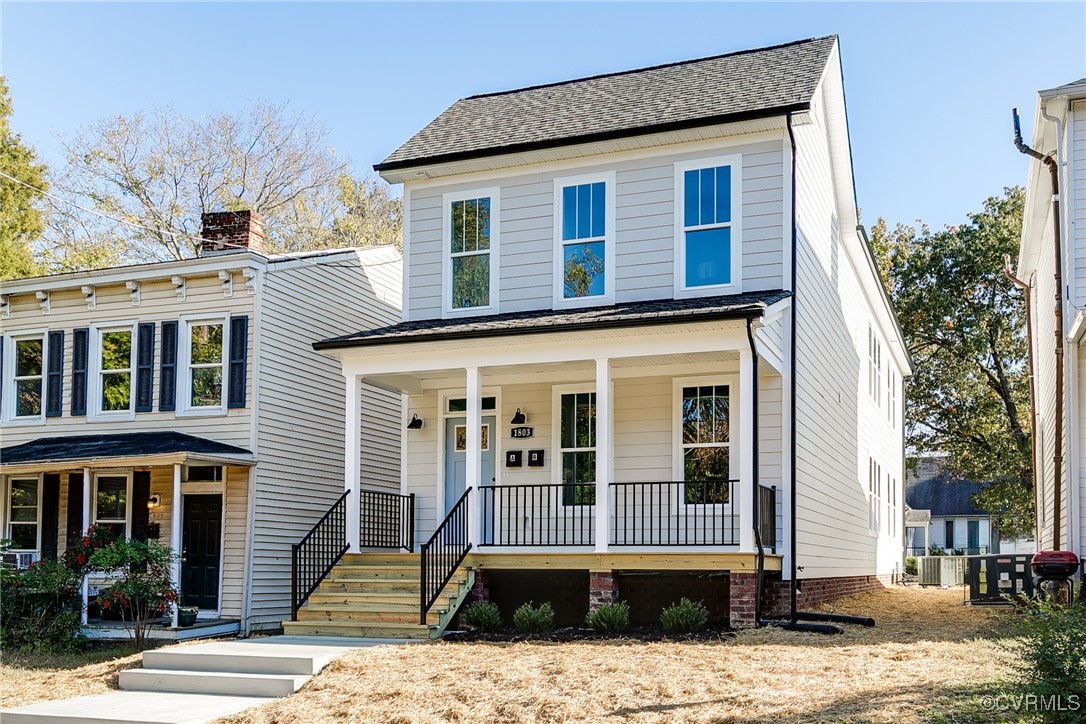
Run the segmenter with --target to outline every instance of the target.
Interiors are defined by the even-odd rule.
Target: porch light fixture
[[[149,496],[147,504],[148,509],[152,509],[157,508],[161,505],[161,499],[159,494],[153,494]]]
[[[412,430],[417,430],[423,428],[423,420],[419,418],[417,414],[413,414],[412,418],[407,425],[407,429]]]
[[[522,425],[526,423],[526,415],[522,412],[520,408],[517,408],[515,413],[513,417],[510,422],[510,424],[515,425]]]

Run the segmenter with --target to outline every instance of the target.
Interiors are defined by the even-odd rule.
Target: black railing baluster
[[[467,509],[471,487],[468,487],[457,502],[438,526],[428,541],[420,546],[420,624],[426,625],[427,614],[472,547],[468,540],[467,519]]]
[[[346,503],[350,492],[344,492],[304,537],[298,543],[291,546],[291,619],[297,621],[297,612],[346,552],[348,548],[346,537]]]

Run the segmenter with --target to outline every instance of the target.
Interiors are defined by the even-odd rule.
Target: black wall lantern
[[[407,425],[407,429],[412,430],[417,430],[423,428],[423,420],[419,418],[417,414],[413,414],[412,418]]]
[[[520,410],[519,406],[509,424],[516,425],[522,425],[526,423],[526,415]]]

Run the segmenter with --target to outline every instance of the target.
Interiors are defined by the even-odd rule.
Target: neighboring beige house
[[[372,383],[405,394],[401,494],[413,497],[416,555],[365,555],[374,510],[347,510],[349,555],[286,626],[290,632],[430,636],[444,628],[470,588],[509,614],[521,602],[550,600],[560,622],[581,623],[588,608],[619,598],[630,602],[635,620],[656,621],[660,606],[684,596],[706,601],[715,620],[749,626],[759,613],[786,611],[791,580],[798,576],[800,607],[879,586],[900,570],[904,535],[902,385],[911,365],[858,219],[837,37],[825,38],[459,100],[375,167],[387,181],[404,185],[405,302],[403,320],[382,329],[349,330],[314,345],[340,362],[348,384],[348,441],[366,436],[367,409],[351,410],[361,384]],[[365,455],[354,445],[347,450],[346,490],[363,485]]]
[[[1068,550],[1082,556],[1086,551],[1086,354],[1082,349],[1086,341],[1086,78],[1038,93],[1030,149],[1049,161],[1032,158],[1030,162],[1017,276],[1029,287],[1032,341],[1035,370],[1035,480],[1037,500],[1037,550]],[[1052,168],[1056,168],[1057,188],[1053,189]],[[1053,314],[1053,300],[1058,300],[1059,315]]]
[[[203,634],[276,627],[290,611],[291,549],[342,492],[344,381],[336,363],[311,349],[311,340],[339,332],[345,324],[375,329],[400,319],[402,256],[392,246],[274,255],[260,254],[263,225],[256,213],[206,214],[203,220],[204,245],[200,258],[9,281],[0,285],[1,384],[0,389],[0,536],[14,541],[10,557],[18,564],[58,555],[93,522],[130,537],[159,539],[185,556],[177,571],[183,604],[200,606]],[[364,386],[360,391],[373,433],[363,442],[369,487],[399,489],[399,395]]]

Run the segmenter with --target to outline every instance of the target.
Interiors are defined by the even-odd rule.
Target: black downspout
[[[796,280],[797,276],[798,247],[797,234],[797,202],[796,198],[797,184],[797,146],[792,124],[792,115],[789,111],[786,118],[786,125],[791,146],[791,288],[790,325],[791,342],[789,368],[790,372],[790,484],[789,488],[790,522],[790,563],[791,575],[789,619],[793,626],[797,621],[797,526],[796,522],[797,504],[796,454],[797,448],[796,410],[797,374],[797,323],[798,301]]]
[[[746,328],[752,359],[751,374],[752,378],[751,395],[753,414],[753,425],[750,433],[753,459],[752,472],[753,504],[753,529],[757,552],[757,564],[754,609],[755,626],[763,626],[762,604],[764,569],[764,548],[761,538],[760,524],[759,455],[758,391],[759,385],[759,367],[758,352],[753,333],[753,319],[747,316]]]

